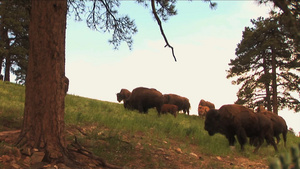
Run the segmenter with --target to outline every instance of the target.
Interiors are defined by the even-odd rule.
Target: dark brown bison
[[[171,104],[163,104],[161,108],[161,113],[164,114],[169,113],[173,115],[174,115],[175,119],[176,118],[178,110],[178,106]]]
[[[130,109],[135,109],[142,113],[147,113],[149,108],[154,108],[154,106],[159,114],[160,114],[162,105],[163,105],[163,101],[164,99],[162,93],[158,91],[155,89],[151,89],[142,87],[138,87],[133,90],[130,96],[124,103],[124,107]]]
[[[178,106],[178,111],[182,110],[186,115],[186,112],[189,116],[189,112],[190,106],[189,99],[186,98],[175,94],[165,94],[164,97],[164,104],[172,104]]]
[[[127,100],[131,94],[131,92],[129,90],[125,89],[121,89],[121,91],[115,95],[117,95],[117,98],[118,102],[122,102],[121,101],[125,102],[125,100]]]
[[[288,128],[285,120],[280,116],[276,114],[271,112],[264,109],[264,107],[260,106],[257,111],[258,114],[263,114],[268,117],[271,121],[273,126],[274,136],[277,140],[277,144],[279,143],[280,139],[280,134],[282,134],[284,142],[284,146],[286,147],[286,143]]]
[[[273,130],[271,122],[267,117],[262,114],[256,114],[251,110],[243,106],[239,105],[223,105],[219,110],[211,109],[207,112],[205,122],[205,129],[211,136],[216,133],[220,133],[226,136],[229,142],[229,146],[233,146],[235,141],[235,135],[237,135],[238,142],[241,146],[241,150],[244,150],[244,145],[247,141],[247,137],[253,137],[259,139],[259,143],[254,151],[257,151],[261,145],[264,139],[273,145],[275,150],[277,151],[277,147],[274,140],[273,135]]]

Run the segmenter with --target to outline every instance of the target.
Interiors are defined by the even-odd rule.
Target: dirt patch
[[[188,148],[180,148],[181,143],[176,140],[169,139],[163,140],[158,140],[150,137],[146,134],[142,132],[138,132],[133,135],[124,133],[114,136],[108,135],[109,131],[107,128],[97,129],[93,125],[82,128],[75,126],[67,126],[67,138],[78,137],[81,145],[90,150],[110,163],[127,168],[171,168],[175,169],[190,168],[242,168],[244,169],[257,168],[261,169],[268,168],[266,161],[260,160],[252,161],[246,158],[240,157],[231,157],[213,156],[202,153],[196,145],[188,145]],[[15,142],[20,131],[18,129],[13,131],[0,132],[0,146],[5,148],[0,151],[0,168],[47,168],[51,167],[58,168],[69,168],[62,164],[49,164],[41,162],[32,165],[30,162],[34,160],[32,156],[30,157],[22,152],[22,153],[15,147],[13,147],[13,143]],[[85,167],[90,168],[97,168],[94,164],[90,163]]]

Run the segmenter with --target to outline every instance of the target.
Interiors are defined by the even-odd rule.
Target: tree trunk
[[[272,54],[272,92],[273,90],[272,95],[272,101],[273,109],[273,113],[278,114],[278,108],[277,91],[277,85],[276,70],[277,66],[276,59],[275,51],[273,47],[272,48],[271,50]]]
[[[6,16],[2,13],[1,12],[0,23],[1,23],[0,28],[0,38],[4,38],[5,37],[4,34],[4,28],[5,30],[4,25],[4,19],[2,19]],[[2,65],[4,60],[4,56],[0,54],[0,80],[5,80],[3,79],[2,70]],[[5,47],[3,47],[5,46],[0,44],[0,46],[2,49],[3,51]],[[1,2],[3,6],[5,5],[5,2]],[[3,39],[0,40],[3,41]]]
[[[3,57],[1,55],[0,57],[0,81],[1,81],[5,80],[3,79],[2,70]]]
[[[8,35],[8,30],[6,28],[2,27],[1,34],[2,41],[4,42],[4,47],[3,45],[4,49],[4,55],[2,56],[5,61],[4,77],[4,81],[10,81],[10,75],[11,61],[9,53],[10,43],[10,41]]]
[[[0,80],[3,80],[2,70],[2,66],[4,58],[1,54],[0,59]],[[1,32],[0,35],[1,37]],[[2,49],[2,46],[1,47]]]
[[[10,82],[10,75],[11,61],[10,57],[7,53],[6,55],[5,60],[5,68],[4,81],[6,81]]]
[[[267,57],[265,53],[264,52],[263,59],[263,63],[264,73],[267,78],[266,77],[264,84],[265,84],[266,94],[265,102],[266,101],[265,106],[265,108],[266,106],[268,111],[272,111],[271,95],[270,88],[270,82],[269,78],[271,76],[269,76],[270,74],[268,65],[266,57]]]
[[[29,33],[30,45],[28,67],[26,81],[24,118],[20,136],[17,144],[25,148],[35,148],[46,153],[43,161],[54,162],[65,157],[66,151],[64,115],[66,87],[65,82],[65,40],[66,22],[67,0],[31,0],[31,7]]]

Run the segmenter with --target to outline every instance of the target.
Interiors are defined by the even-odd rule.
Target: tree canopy
[[[278,7],[281,11],[282,15],[281,14],[282,18],[280,21],[280,25],[285,25],[288,30],[292,33],[291,37],[299,44],[300,40],[300,24],[299,20],[300,16],[300,4],[299,0],[258,0],[258,2],[262,3],[273,2],[274,6],[274,7]]]
[[[274,15],[271,17],[266,19],[261,17],[256,20],[251,20],[253,27],[246,27],[243,33],[242,41],[237,45],[236,52],[236,58],[231,60],[227,78],[237,77],[232,83],[238,85],[242,84],[237,94],[238,97],[237,104],[244,104],[254,108],[255,107],[261,104],[265,104],[269,111],[274,110],[277,114],[277,106],[281,109],[286,108],[293,109],[297,112],[300,111],[299,100],[292,93],[300,93],[300,79],[298,74],[300,65],[299,60],[299,54],[298,45],[291,36],[291,32],[285,26],[280,24],[281,15]]]

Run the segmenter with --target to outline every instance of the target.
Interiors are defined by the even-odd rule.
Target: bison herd
[[[141,113],[147,113],[149,108],[156,108],[157,111],[159,115],[162,114],[168,113],[173,114],[175,118],[177,116],[177,112],[182,110],[183,112],[188,114],[189,115],[190,104],[188,99],[184,97],[174,94],[163,94],[157,90],[152,88],[138,87],[139,88],[135,88],[131,93],[129,90],[125,89],[121,89],[121,90],[117,95],[117,99],[119,102],[123,101],[124,105],[125,108],[133,110],[137,110]]]
[[[252,110],[243,106],[239,105],[231,104],[233,105],[223,105],[219,110],[213,109],[209,110],[206,114],[205,125],[205,129],[211,136],[216,133],[220,133],[224,135],[227,139],[230,146],[233,146],[235,142],[235,136],[237,136],[238,141],[241,147],[241,150],[244,150],[244,146],[247,141],[247,138],[250,138],[250,143],[256,145],[256,149],[254,151],[256,152],[263,143],[264,139],[270,144],[274,147],[275,151],[277,151],[277,145],[275,144],[274,137],[278,138],[277,139],[277,144],[279,141],[279,135],[282,134],[284,141],[284,145],[286,145],[287,126],[285,120],[281,117],[271,112],[265,110],[263,111],[259,111],[256,113]]]
[[[263,106],[259,107],[256,112],[244,106],[233,104],[221,106],[219,109],[215,109],[215,105],[202,99],[198,106],[198,115],[203,118],[205,118],[205,126],[204,128],[208,133],[211,136],[217,133],[224,135],[227,139],[231,147],[236,142],[235,135],[243,151],[244,147],[249,137],[250,143],[256,147],[254,151],[255,153],[257,151],[265,140],[274,147],[275,151],[277,151],[277,145],[280,140],[280,133],[283,136],[284,146],[286,146],[287,128],[286,122],[283,118],[269,111],[265,110]],[[176,117],[178,112],[182,110],[184,114],[189,114],[190,104],[188,98],[173,94],[163,94],[157,90],[152,88],[138,87],[131,92],[126,89],[122,89],[117,95],[117,99],[120,103],[122,100],[126,109],[137,110],[141,113],[147,113],[149,108],[156,108],[158,115],[169,113]],[[278,140],[275,143],[274,137]]]

